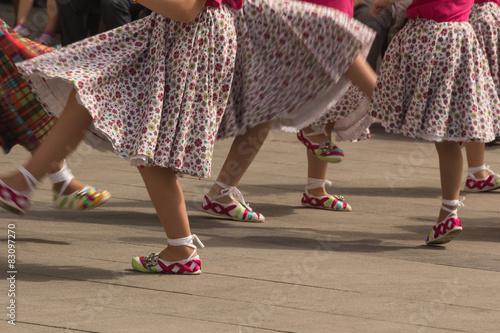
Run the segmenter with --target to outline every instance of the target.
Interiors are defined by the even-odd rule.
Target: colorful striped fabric
[[[24,38],[17,34],[0,18],[0,144],[7,154],[14,145],[19,144],[29,150],[36,148],[49,129],[53,126],[55,118],[47,114],[36,99],[28,85],[17,70],[15,63],[32,58],[44,53],[52,51],[53,49]]]

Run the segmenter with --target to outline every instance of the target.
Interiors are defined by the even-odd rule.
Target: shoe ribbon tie
[[[202,249],[203,248],[205,247],[196,234],[192,234],[192,235],[185,237],[181,238],[171,239],[169,238],[167,241],[169,245],[176,246],[188,246],[196,249],[196,247],[193,243],[193,240],[197,240],[196,241]]]
[[[328,180],[324,179],[308,178],[308,182],[306,188],[306,190],[324,187],[325,185],[325,184],[331,187],[332,186],[332,182]]]
[[[215,197],[214,198],[214,199],[225,196],[229,196],[231,199],[236,200],[246,207],[249,211],[253,211],[249,204],[246,203],[242,194],[236,187],[230,186],[216,181],[215,183],[219,186],[223,188],[221,191],[221,194]]]

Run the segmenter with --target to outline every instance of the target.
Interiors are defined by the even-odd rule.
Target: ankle
[[[307,189],[307,190],[311,195],[319,197],[320,196],[327,196],[329,195],[326,191],[325,187],[317,187],[319,188]]]
[[[480,180],[488,178],[490,174],[489,173],[487,170],[484,170],[474,173],[474,177],[479,180]]]
[[[168,245],[168,246],[158,254],[159,258],[166,261],[177,261],[187,259],[192,255],[193,255],[193,257],[197,255],[196,250],[191,247],[185,245],[177,246]]]
[[[207,194],[209,197],[213,197],[220,194],[223,189],[223,188],[214,183],[213,185]]]
[[[9,176],[2,179],[5,184],[14,190],[22,193],[29,196],[40,184],[38,180],[28,171],[23,167],[18,168],[19,171]]]
[[[54,193],[57,193],[63,195],[68,195],[81,190],[85,188],[85,185],[79,181],[74,178],[68,183],[70,184],[66,184],[64,181],[56,183],[53,183],[52,189]]]
[[[211,198],[220,203],[226,204],[231,203],[236,203],[240,202],[233,196],[240,196],[235,192],[238,192],[236,188],[226,184],[216,181],[210,190],[206,195]],[[230,191],[222,192],[225,190],[229,190]]]
[[[487,166],[485,164],[475,167],[469,167],[468,170],[469,175],[474,175],[472,176],[476,179],[483,179],[487,178],[490,174],[490,171],[489,166]]]
[[[444,199],[442,200],[442,204],[438,218],[438,223],[442,222],[445,220],[450,219],[448,218],[458,217],[458,213],[457,215],[459,205],[460,206],[464,206],[463,202],[466,198],[463,198],[459,200],[455,199],[451,200]]]
[[[331,140],[330,139],[330,138],[325,131],[324,128],[319,128],[307,127],[302,130],[305,136],[312,142],[316,143],[320,143]]]

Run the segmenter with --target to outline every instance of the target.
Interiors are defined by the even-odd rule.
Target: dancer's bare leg
[[[61,116],[56,123],[47,136],[45,140],[33,154],[33,156],[24,167],[37,179],[41,179],[60,165],[60,161],[64,160],[78,145],[82,140],[85,132],[92,122],[92,119],[87,109],[78,103],[75,97],[75,90],[70,95],[68,102]],[[18,171],[7,177],[2,177],[2,180],[9,186],[16,190],[24,191],[29,188],[23,175]]]
[[[485,143],[475,142],[470,142],[465,145],[468,165],[469,168],[473,168],[482,166],[485,162],[484,156],[485,150]],[[474,173],[474,176],[478,179],[483,179],[489,177],[489,172],[485,169],[478,172]]]
[[[17,11],[16,24],[22,24],[27,25],[34,4],[34,0],[23,0],[17,2],[17,6],[14,8],[17,8]]]
[[[358,55],[350,67],[344,75],[350,79],[354,85],[356,85],[364,94],[370,98],[372,97],[373,92],[377,78],[376,74],[370,66],[361,55]]]
[[[186,237],[191,235],[188,217],[183,194],[181,186],[173,170],[155,166],[151,167],[138,168],[148,191],[149,195],[168,238],[173,239]],[[175,261],[185,259],[191,255],[193,249],[187,246],[175,246],[169,245],[158,254],[160,258],[167,261]]]
[[[439,158],[440,176],[441,180],[442,198],[445,200],[458,200],[459,198],[463,164],[463,159],[460,145],[456,142],[444,141],[435,143]],[[438,222],[442,221],[448,216],[449,212],[441,209],[438,218]],[[456,208],[444,205],[452,210]]]
[[[325,180],[328,166],[328,162],[319,159],[310,149],[306,149],[308,164],[308,178],[321,179]],[[323,137],[316,139],[320,141],[331,140],[331,134],[335,124],[335,122],[331,122],[333,123],[328,123],[325,127],[326,134],[326,138]],[[309,193],[315,196],[327,196],[328,194],[324,186],[318,188],[312,189],[308,189]],[[317,136],[309,136],[314,142]]]
[[[251,164],[262,146],[271,128],[272,122],[271,121],[260,124],[249,130],[242,135],[236,136],[232,144],[229,152],[216,180],[230,186],[237,186],[248,168]],[[210,198],[221,193],[222,188],[215,183],[207,194]],[[224,203],[237,202],[228,196],[218,199],[219,202]]]
[[[56,31],[57,26],[59,22],[58,20],[59,18],[57,9],[57,5],[55,0],[47,0],[47,23],[45,29],[45,31],[47,31],[55,33]]]

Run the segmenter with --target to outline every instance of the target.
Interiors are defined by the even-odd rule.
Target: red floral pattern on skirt
[[[469,23],[463,22],[450,22],[438,23],[433,20],[409,20],[405,27],[396,35],[386,52],[374,93],[371,109],[372,116],[380,118],[387,132],[401,134],[414,138],[422,138],[434,141],[446,140],[451,141],[472,141],[485,142],[492,141],[499,132],[499,101],[493,81],[490,75],[486,58]]]
[[[58,51],[21,63],[20,68],[31,82],[38,97],[49,112],[59,115],[71,88],[76,88],[78,101],[88,109],[93,118],[92,134],[86,138],[97,149],[111,150],[135,165],[150,165],[171,168],[178,172],[199,177],[210,176],[213,147],[218,127],[226,106],[232,81],[236,51],[236,37],[233,24],[233,10],[223,5],[220,9],[204,8],[198,17],[190,24],[173,21],[156,14],[68,46]]]

